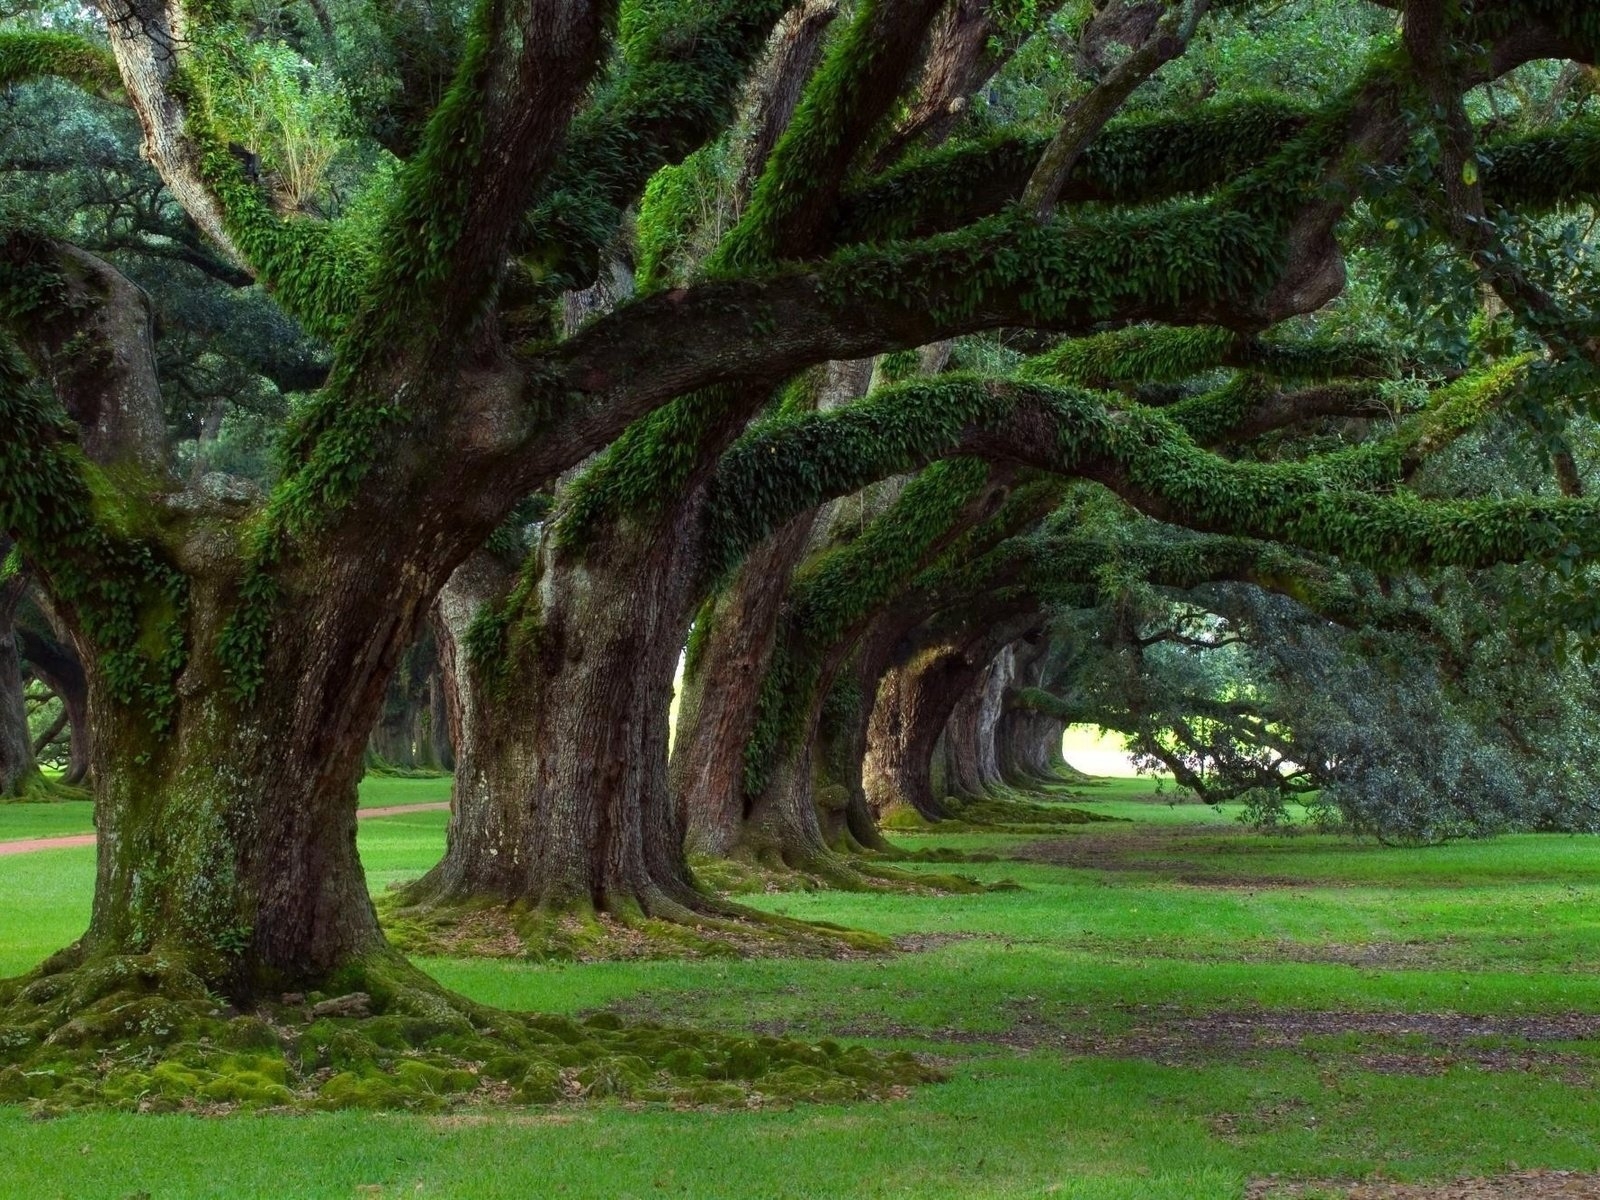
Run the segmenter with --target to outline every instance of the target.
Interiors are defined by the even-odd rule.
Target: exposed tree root
[[[614,912],[572,907],[558,910],[488,898],[415,903],[403,892],[379,899],[379,914],[388,935],[397,947],[411,954],[524,958],[563,961],[769,957],[848,957],[889,952],[894,943],[879,935],[820,922],[807,922],[765,913],[708,895],[692,908],[676,904],[663,906],[616,905]]]
[[[766,1038],[757,1039],[623,1022],[606,1012],[584,1020],[499,1011],[452,994],[392,953],[379,954],[342,972],[323,994],[287,995],[244,1013],[216,999],[180,957],[160,953],[87,959],[74,947],[57,955],[29,975],[0,983],[0,1102],[23,1102],[44,1113],[91,1105],[142,1111],[223,1112],[240,1108],[435,1110],[473,1104],[537,1104],[606,1097],[721,1105],[885,1097],[941,1076],[910,1056]]]
[[[1020,792],[1007,788],[996,788],[987,796],[976,798],[947,797],[940,801],[949,818],[936,822],[929,822],[910,808],[890,810],[881,820],[886,829],[946,833],[979,832],[1036,832],[1061,826],[1123,820],[1084,809],[1038,799],[1039,793]]]
[[[847,856],[833,854],[822,860],[810,859],[794,867],[783,861],[754,861],[747,858],[696,858],[694,867],[698,879],[720,892],[733,895],[795,891],[843,890],[848,891],[896,891],[923,894],[970,893],[997,888],[965,876],[899,870],[891,863],[926,861],[956,862],[968,861],[965,857],[925,858],[919,853],[896,852],[891,858],[864,851]]]
[[[86,801],[92,798],[87,789],[63,783],[59,780],[40,773],[33,773],[24,782],[16,795],[0,795],[0,803],[57,803],[69,801]]]

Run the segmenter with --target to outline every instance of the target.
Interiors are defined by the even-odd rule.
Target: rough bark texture
[[[880,684],[868,736],[868,749],[863,768],[866,795],[880,821],[888,814],[910,811],[925,820],[941,820],[949,813],[932,787],[934,754],[958,703],[974,689],[987,666],[1004,646],[1031,631],[1040,621],[1036,612],[1019,614],[995,613],[993,624],[975,627],[954,638],[940,638],[911,650],[903,662],[888,669]],[[955,792],[954,781],[946,781],[949,792]]]
[[[863,785],[870,807],[879,822],[908,811],[927,821],[939,821],[949,814],[934,792],[931,776],[935,751],[952,711],[973,678],[968,663],[945,647],[938,647],[889,670],[881,682],[869,730],[867,751],[863,764]]]
[[[1005,689],[1011,681],[1012,666],[1008,650],[1002,650],[983,670],[971,690],[958,701],[947,723],[944,736],[949,774],[945,784],[950,793],[965,798],[980,797],[1001,781],[995,744],[995,735]]]
[[[793,738],[772,768],[767,785],[753,803],[741,830],[736,854],[767,865],[828,875],[836,872],[836,862],[819,819],[814,793],[814,765],[811,738]],[[814,730],[817,714],[811,714],[807,723]]]
[[[507,581],[492,578],[479,555],[453,578],[440,603],[442,656],[455,664],[456,783],[448,849],[440,865],[410,891],[411,901],[433,903],[491,898],[555,910],[587,908],[617,913],[679,914],[699,902],[683,857],[683,832],[667,787],[667,746],[672,684],[691,591],[681,548],[694,542],[681,525],[696,509],[688,504],[646,528],[618,523],[579,553],[537,547],[541,573],[537,586],[537,629],[506,664],[462,664],[464,633],[485,600],[508,589]]]
[[[819,808],[824,820],[824,832],[830,844],[844,848],[888,852],[893,850],[879,829],[866,798],[862,782],[862,763],[866,750],[867,727],[871,713],[871,692],[862,686],[862,654],[859,648],[825,704],[815,743],[814,765]]]
[[[824,35],[839,13],[835,0],[808,0],[782,17],[769,42],[767,61],[757,73],[749,99],[751,136],[744,152],[740,174],[735,186],[735,203],[742,208],[782,132],[786,128],[821,57]]]
[[[813,519],[809,513],[786,526],[750,555],[731,582],[699,616],[707,625],[693,640],[691,657],[686,661],[670,775],[672,792],[685,821],[690,851],[721,857],[731,852],[738,840],[747,809],[744,784],[744,749],[753,731],[759,695],[776,636],[779,615],[792,569],[811,534]]]
[[[827,531],[838,504],[795,518],[752,552],[699,618],[705,623],[686,662],[671,770],[672,789],[686,825],[690,850],[719,857],[730,853],[741,837],[741,824],[751,811],[744,787],[744,750],[754,730],[759,695],[776,640],[783,603],[794,570],[810,546]],[[824,412],[862,396],[870,386],[873,362],[869,359],[827,364],[817,395],[817,407]]]
[[[1005,783],[1018,789],[1061,780],[1068,767],[1062,755],[1062,741],[1066,725],[1057,718],[1011,703],[1011,696],[1018,690],[1044,686],[1052,667],[1057,666],[1055,648],[1049,640],[1041,638],[1033,642],[1018,642],[1010,648],[1013,660],[1013,676],[1005,693],[995,732],[995,748],[999,773]]]
[[[19,575],[0,581],[0,801],[17,798],[37,769],[35,763],[27,716],[22,666],[14,625],[15,616],[26,586],[25,578]],[[0,544],[0,553],[6,548]]]
[[[214,643],[221,607],[202,591],[190,598],[192,658],[183,681],[194,690],[177,704],[167,736],[154,739],[145,714],[113,697],[97,656],[86,653],[99,850],[94,910],[84,947],[92,953],[141,953],[163,946],[198,959],[204,978],[239,999],[275,989],[313,986],[383,946],[356,850],[355,812],[366,734],[382,695],[382,675],[367,673],[365,695],[352,654],[372,649],[370,643],[329,644],[310,627],[303,631],[305,654],[288,670],[270,672],[246,707],[228,704],[220,664],[200,656]]]

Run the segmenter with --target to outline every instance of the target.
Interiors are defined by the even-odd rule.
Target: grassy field
[[[45,804],[21,804],[0,807],[0,841],[86,834],[93,832],[92,803],[84,800]],[[382,777],[369,777],[360,784],[360,802],[363,807],[386,807],[449,801],[450,781],[446,777],[414,779]]]
[[[726,1112],[600,1105],[431,1116],[346,1114],[209,1119],[96,1114],[41,1121],[0,1109],[0,1197],[151,1197],[913,1197],[1234,1198],[1254,1179],[1440,1179],[1534,1168],[1600,1170],[1600,841],[1538,834],[1413,852],[1320,837],[1272,839],[1241,832],[1231,815],[1149,796],[1145,780],[1097,786],[1084,807],[1132,821],[1067,827],[1052,836],[906,835],[904,845],[984,849],[1002,859],[959,868],[1021,889],[952,896],[780,892],[755,898],[766,909],[880,931],[904,940],[905,952],[886,958],[541,965],[507,961],[430,961],[424,965],[449,985],[497,1005],[573,1013],[597,1009],[703,1025],[909,1048],[938,1059],[950,1079],[889,1103]],[[86,918],[93,852],[69,849],[0,859],[0,974],[18,973],[77,933]],[[360,846],[375,888],[422,872],[441,851],[446,813],[422,812],[363,823]],[[0,839],[38,835],[39,814],[0,807]],[[437,799],[439,782],[383,781],[417,799]]]

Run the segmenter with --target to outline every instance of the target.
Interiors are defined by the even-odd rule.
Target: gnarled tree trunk
[[[21,658],[14,626],[16,612],[26,587],[25,577],[20,574],[0,579],[0,801],[19,798],[38,774],[27,714]],[[0,562],[8,548],[0,542]]]
[[[701,612],[687,653],[669,774],[672,793],[684,818],[689,851],[723,857],[737,846],[747,811],[743,756],[755,726],[758,700],[777,633],[779,617],[792,570],[811,535],[813,520],[809,514],[784,527],[750,555],[729,584]]]
[[[949,774],[945,783],[949,793],[964,798],[976,798],[984,795],[1001,782],[995,740],[1005,690],[1011,679],[1012,666],[1008,652],[1003,649],[983,671],[972,689],[958,701],[947,723],[944,738]]]
[[[942,645],[917,654],[909,661],[891,668],[880,683],[867,737],[867,750],[863,764],[863,787],[875,817],[881,822],[909,813],[926,821],[941,821],[950,813],[934,792],[932,774],[934,755],[955,706],[973,679],[968,663]]]
[[[701,902],[683,858],[683,832],[667,786],[667,751],[673,678],[692,594],[681,548],[694,542],[679,525],[695,508],[685,504],[644,529],[632,522],[611,523],[582,551],[559,551],[548,541],[533,551],[539,576],[529,607],[510,610],[527,636],[510,635],[504,661],[466,662],[465,638],[477,615],[511,590],[511,580],[479,553],[451,579],[438,606],[441,651],[458,685],[451,707],[458,761],[447,852],[440,865],[405,893],[408,903],[433,905],[493,900],[556,911],[579,909],[678,916]]]
[[[932,788],[934,754],[959,702],[973,690],[984,670],[1003,647],[1037,627],[1040,619],[1035,611],[1019,613],[994,612],[989,624],[967,627],[957,637],[935,636],[928,644],[913,647],[905,660],[886,671],[880,684],[868,736],[868,750],[863,770],[867,795],[880,821],[893,814],[911,812],[924,820],[937,821],[950,814]]]

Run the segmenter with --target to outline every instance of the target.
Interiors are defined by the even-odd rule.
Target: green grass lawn
[[[86,834],[93,832],[92,802],[84,801],[66,801],[49,804],[0,804],[0,841]],[[444,777],[411,779],[373,776],[364,779],[360,786],[361,806],[366,807],[387,807],[448,801],[450,794],[450,780]]]
[[[951,1078],[889,1103],[733,1112],[599,1105],[431,1116],[343,1114],[214,1118],[88,1114],[43,1121],[0,1109],[0,1197],[151,1197],[909,1197],[1240,1198],[1250,1177],[1432,1179],[1533,1167],[1600,1170],[1600,840],[1535,834],[1419,851],[1384,849],[1328,837],[1266,838],[1240,831],[1233,813],[1149,798],[1145,780],[1098,785],[1073,803],[1132,821],[1066,827],[1052,834],[906,835],[904,845],[980,848],[1003,859],[955,868],[1021,888],[958,896],[781,892],[752,898],[766,909],[904,936],[915,949],[889,958],[576,964],[435,960],[424,965],[447,984],[496,1005],[573,1013],[598,1008],[685,1023],[909,1048],[938,1058]],[[79,849],[0,859],[0,974],[18,973],[79,932],[87,916],[93,852]],[[375,888],[424,871],[442,850],[445,812],[425,812],[364,822],[360,846]],[[11,810],[0,810],[0,838],[13,834]]]

